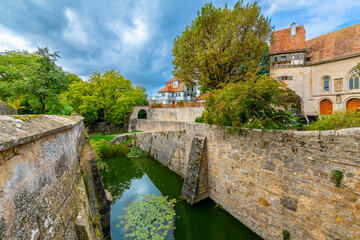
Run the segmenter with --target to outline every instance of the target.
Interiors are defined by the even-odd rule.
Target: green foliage
[[[283,236],[283,240],[290,240],[290,232],[286,231],[288,230],[283,230],[282,234]]]
[[[270,20],[262,15],[260,6],[256,3],[250,4],[244,4],[243,1],[238,1],[235,5],[233,9],[225,8],[217,8],[211,3],[205,4],[190,25],[186,27],[185,31],[175,39],[172,50],[174,70],[173,75],[181,79],[188,85],[204,85],[211,89],[221,88],[222,84],[241,80],[246,72],[253,72],[260,66],[264,59],[262,59],[268,50],[268,46],[267,42],[270,38],[270,34],[273,28],[271,25]]]
[[[109,70],[103,74],[96,72],[90,78],[89,82],[81,81],[71,83],[68,91],[63,94],[64,99],[73,107],[75,111],[84,116],[84,120],[85,124],[91,124],[100,121],[105,121],[109,123],[114,123],[120,125],[125,123],[133,110],[133,106],[141,105],[146,101],[145,88],[133,87],[130,80],[125,79],[120,73],[113,70]]]
[[[205,122],[204,118],[204,114],[201,115],[203,116],[197,117],[195,118],[195,122],[198,123],[204,123]]]
[[[360,114],[356,113],[342,112],[336,111],[331,115],[321,116],[321,119],[319,119],[315,122],[309,125],[306,129],[309,130],[320,130],[318,131],[327,130],[333,130],[347,128],[360,127]]]
[[[18,100],[22,103],[18,113],[55,113],[60,114],[73,112],[62,100],[59,94],[67,90],[69,85],[70,81],[65,72],[55,63],[59,56],[58,52],[50,53],[48,48],[39,48],[36,52],[32,53],[15,51],[8,51],[0,54],[0,74],[1,78],[0,85],[0,98],[7,102],[13,102]],[[64,112],[59,110],[65,108]]]
[[[340,187],[341,181],[343,177],[343,175],[342,171],[337,170],[333,170],[335,171],[332,171],[332,175],[331,179],[336,186],[336,187]]]
[[[161,240],[165,238],[169,231],[173,229],[174,222],[175,212],[174,208],[176,200],[174,199],[169,199],[166,197],[146,194],[141,197],[141,199],[136,200],[124,209],[125,214],[119,217],[123,226],[123,231],[127,233],[126,236],[132,239],[152,239]],[[116,226],[120,228],[120,223]]]
[[[99,146],[99,155],[102,157],[116,157],[125,156],[128,154],[129,150],[129,148],[124,144],[111,144],[108,142]]]
[[[258,76],[255,74],[246,74],[243,81],[235,83],[230,83],[222,89],[212,91],[208,97],[206,102],[204,116],[205,123],[218,125],[233,126],[232,130],[246,127],[251,128],[274,129],[286,129],[295,127],[295,118],[284,110],[296,104],[298,100],[298,96],[282,82],[273,79],[266,75]]]
[[[130,151],[127,155],[127,157],[132,158],[137,158],[146,157],[147,155],[147,153],[141,149],[136,147],[130,147]]]

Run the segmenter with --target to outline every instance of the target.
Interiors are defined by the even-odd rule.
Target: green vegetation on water
[[[128,233],[124,236],[134,239],[150,239],[163,240],[169,231],[173,229],[174,222],[175,212],[174,208],[176,200],[174,199],[168,199],[167,197],[145,194],[139,198],[128,205],[124,210],[125,213],[121,216],[118,217],[121,219],[121,225],[123,225],[123,231]],[[116,227],[120,227],[119,223]]]
[[[139,194],[154,194],[157,196],[167,196],[172,199],[176,199],[175,210],[176,214],[175,223],[175,229],[169,232],[165,239],[217,240],[221,239],[232,240],[256,240],[261,238],[222,209],[216,207],[215,203],[211,200],[207,199],[193,206],[189,205],[186,201],[181,198],[181,193],[183,181],[178,175],[156,161],[150,158],[135,158],[131,159],[124,157],[108,158],[101,159],[108,165],[101,172],[104,187],[109,190],[114,199],[111,209],[111,233],[112,239],[125,239],[125,233],[121,227],[116,227],[119,223],[118,217],[125,214],[124,209],[132,202],[139,198]]]

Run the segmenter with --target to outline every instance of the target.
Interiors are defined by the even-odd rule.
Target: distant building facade
[[[175,104],[181,101],[184,102],[195,102],[196,100],[196,87],[188,88],[186,86],[182,81],[177,78],[173,78],[167,82],[166,83],[164,88],[159,91],[158,90],[159,96],[155,97],[156,103],[167,104]]]
[[[270,55],[270,72],[271,76],[284,82],[301,97],[301,106],[298,111],[299,114],[311,115],[315,115],[319,114],[326,115],[332,114],[333,111],[355,111],[360,104],[359,72],[358,65],[360,62],[360,24],[355,25],[333,32],[306,41],[304,26],[297,26],[294,22],[289,28],[283,29],[273,32],[269,55]]]

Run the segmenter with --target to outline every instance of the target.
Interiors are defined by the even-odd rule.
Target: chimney
[[[291,29],[291,37],[297,36],[296,35],[296,23],[292,23],[290,27]]]

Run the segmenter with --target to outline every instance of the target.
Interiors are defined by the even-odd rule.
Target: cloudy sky
[[[195,18],[196,14],[207,1],[199,0],[54,0],[1,0],[0,11],[0,51],[11,50],[21,50],[34,51],[38,47],[49,47],[51,51],[59,51],[61,58],[58,62],[66,71],[72,72],[86,79],[95,71],[103,72],[112,69],[118,71],[136,85],[144,86],[151,97],[165,84],[163,83],[171,78],[172,60],[171,51],[173,42],[176,36],[180,35],[187,25]],[[360,23],[360,0],[313,0],[261,0],[259,3],[265,16],[269,17],[276,29],[287,28],[293,21],[300,25],[305,25],[308,39],[355,24]],[[229,7],[234,6],[235,0],[213,0],[216,6],[223,7],[226,2]]]

